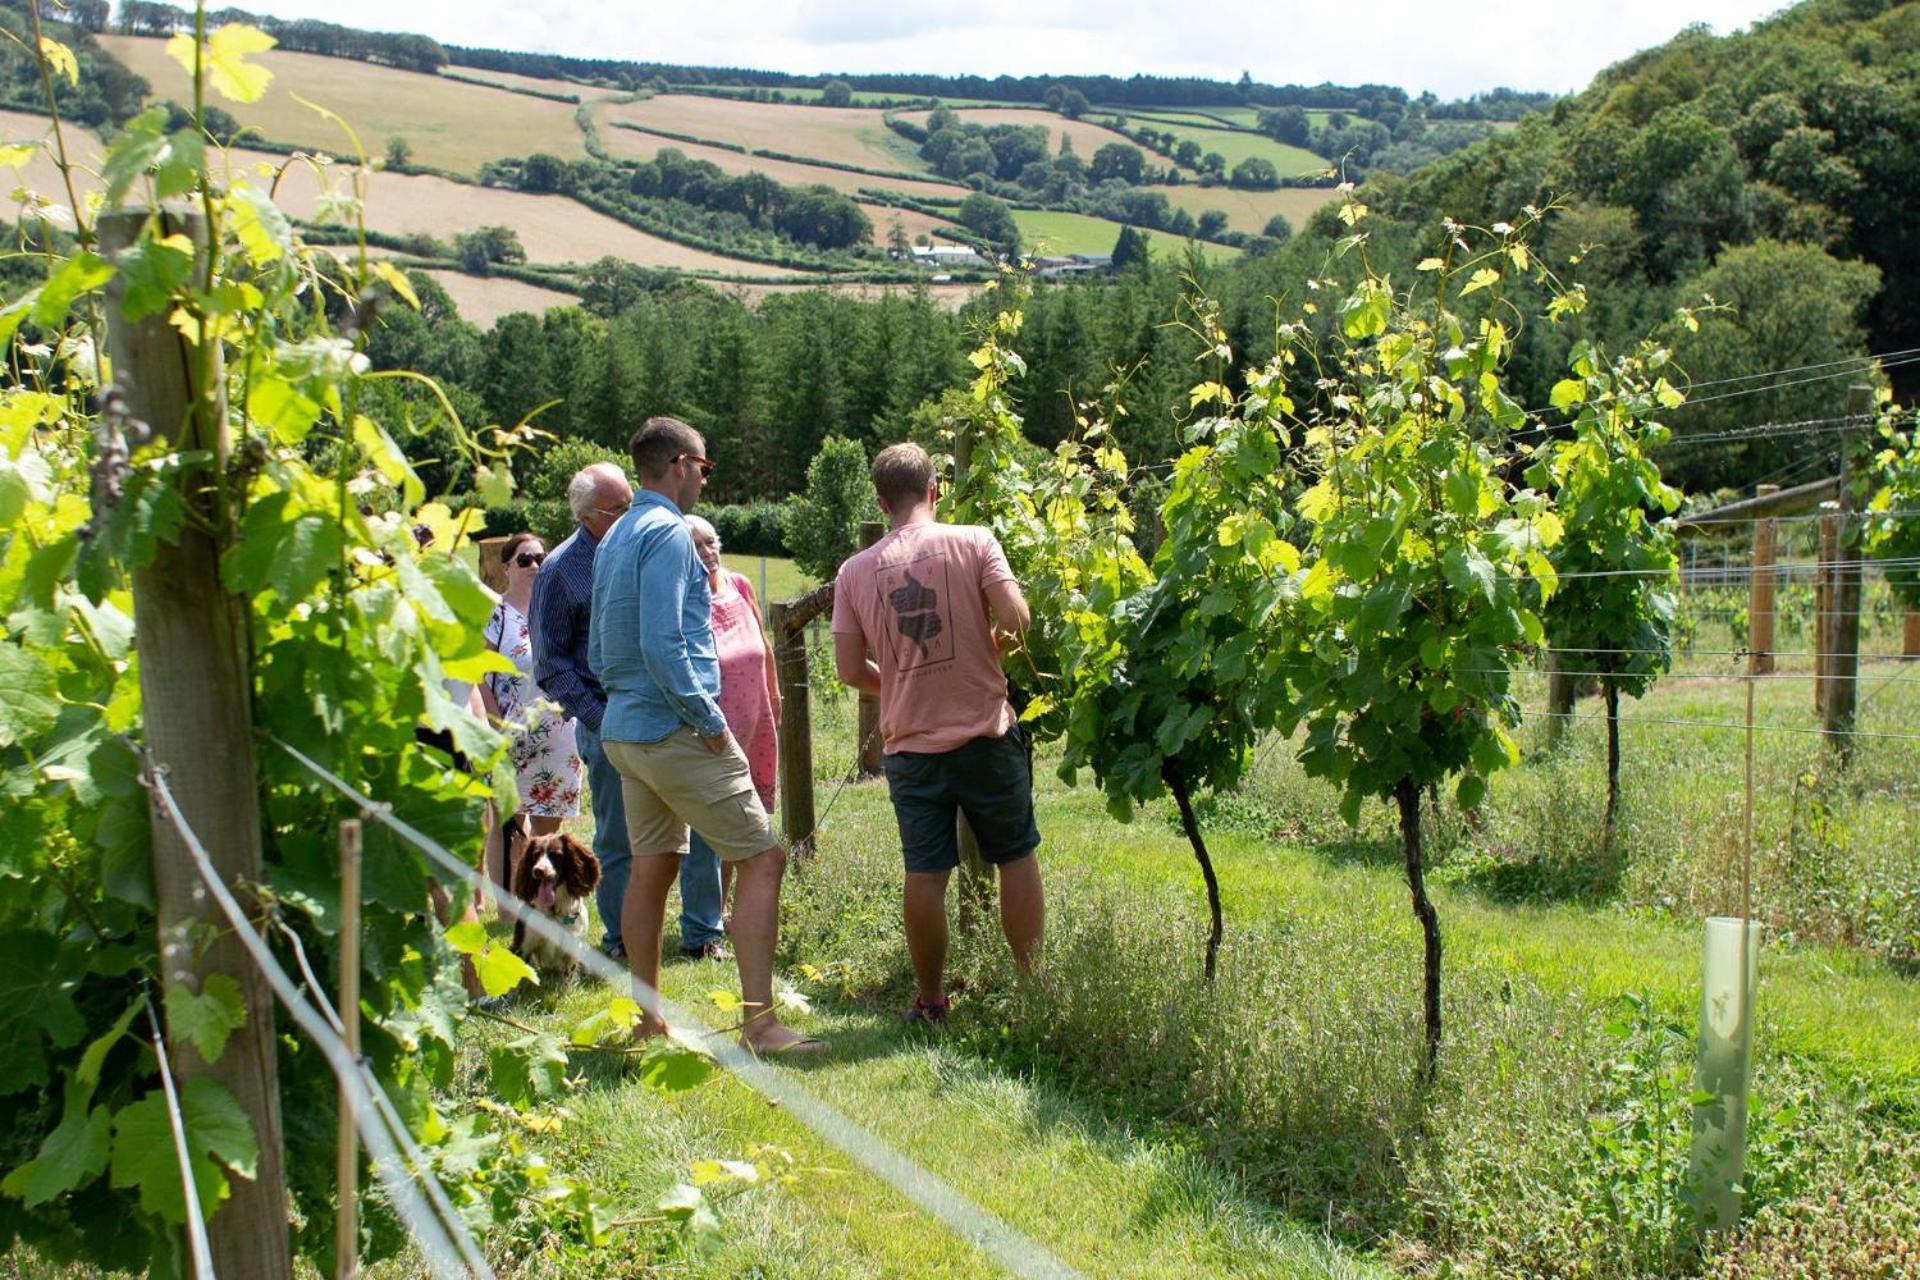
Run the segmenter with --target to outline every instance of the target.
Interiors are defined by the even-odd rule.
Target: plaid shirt
[[[533,648],[535,684],[573,718],[597,734],[606,708],[606,695],[589,662],[588,647],[594,564],[599,541],[582,526],[555,548],[540,568],[532,592],[529,618]]]

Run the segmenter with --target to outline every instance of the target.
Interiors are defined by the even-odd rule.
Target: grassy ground
[[[1020,229],[1022,252],[1030,254],[1111,254],[1120,231],[1120,224],[1088,215],[1050,210],[1016,210],[1012,214]],[[1160,259],[1183,257],[1190,243],[1198,245],[1203,255],[1211,261],[1235,256],[1239,251],[1230,247],[1199,241],[1191,241],[1160,231],[1146,231],[1153,253]]]
[[[832,1056],[797,1071],[807,1087],[1087,1275],[1694,1275],[1905,1275],[1920,1261],[1920,990],[1894,943],[1795,922],[1825,884],[1846,885],[1859,912],[1920,878],[1920,832],[1910,795],[1920,744],[1864,738],[1844,780],[1809,736],[1803,687],[1784,681],[1762,686],[1758,734],[1755,901],[1770,930],[1761,966],[1747,1229],[1696,1257],[1674,1205],[1684,1178],[1702,913],[1726,908],[1742,752],[1739,734],[1697,726],[1737,720],[1740,690],[1689,676],[1631,706],[1624,731],[1625,795],[1613,845],[1601,841],[1603,728],[1585,718],[1550,750],[1501,775],[1478,833],[1443,805],[1429,822],[1445,947],[1447,1035],[1438,1081],[1418,1084],[1418,948],[1389,811],[1373,805],[1352,830],[1334,816],[1332,789],[1301,774],[1286,743],[1268,744],[1238,794],[1202,806],[1228,915],[1220,978],[1211,990],[1198,979],[1204,905],[1189,851],[1163,804],[1120,827],[1089,789],[1066,789],[1043,763],[1037,785],[1048,889],[1050,993],[1017,986],[992,928],[959,932],[951,971],[962,992],[953,1033],[931,1044],[895,1027],[909,987],[897,915],[898,851],[883,788],[839,785],[853,754],[852,701],[815,677],[818,854],[788,881],[781,963],[821,969],[806,1026],[835,1040]],[[726,1081],[668,1100],[588,1065],[565,1135],[540,1148],[623,1204],[645,1205],[699,1156],[747,1157],[769,1145],[793,1154],[800,1179],[729,1201],[717,1253],[651,1263],[699,1275],[971,1275],[989,1272],[982,1259],[776,1111]],[[1920,714],[1920,670],[1880,666],[1859,727],[1878,734],[1910,731]],[[734,986],[728,967],[669,965],[667,993],[687,1003]],[[592,1007],[578,992],[525,1015],[563,1029]],[[1824,843],[1810,847],[1801,831],[1809,788],[1820,796]],[[510,1262],[511,1276],[606,1274]],[[1909,896],[1906,924],[1920,937],[1920,909]]]
[[[1180,186],[1148,188],[1164,194],[1173,208],[1187,210],[1196,217],[1207,210],[1216,209],[1228,214],[1228,228],[1254,235],[1261,234],[1274,213],[1284,215],[1293,231],[1298,232],[1313,213],[1337,196],[1331,188],[1282,188],[1264,191],[1239,189],[1226,186],[1206,187],[1186,183]]]
[[[1201,147],[1202,153],[1217,152],[1225,158],[1228,172],[1243,159],[1256,156],[1272,161],[1282,179],[1326,167],[1326,161],[1305,149],[1284,144],[1260,134],[1227,129],[1165,123],[1158,126],[1160,133],[1172,132],[1179,141],[1193,140]]]
[[[383,155],[388,136],[401,135],[410,142],[415,162],[473,176],[487,160],[545,151],[568,159],[585,155],[584,144],[570,105],[353,60],[274,50],[256,60],[275,74],[263,99],[253,104],[222,103],[242,124],[256,127],[269,139],[351,153],[351,145],[336,125],[294,100],[294,94],[332,110],[351,123],[370,155]],[[103,34],[100,42],[131,69],[150,81],[153,99],[191,102],[190,76],[166,54],[164,39]]]

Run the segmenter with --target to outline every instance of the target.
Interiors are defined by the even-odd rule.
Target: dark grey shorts
[[[1031,853],[1040,843],[1032,802],[1032,779],[1023,732],[1017,724],[1000,738],[980,737],[943,753],[898,752],[885,756],[885,769],[908,872],[949,872],[959,863],[955,812],[964,812],[987,862],[997,865],[1013,862]]]

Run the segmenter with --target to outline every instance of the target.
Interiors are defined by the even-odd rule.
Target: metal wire
[[[176,1159],[182,1180],[188,1240],[195,1273],[199,1280],[216,1280],[207,1232],[187,1144],[184,1116],[169,1059],[161,1024],[149,993],[143,997],[153,1036],[153,1041]]]
[[[697,1029],[710,1043],[699,1046],[722,1066],[948,1227],[955,1235],[979,1248],[1013,1275],[1038,1280],[1065,1280],[1079,1275],[1031,1239],[973,1203],[950,1184],[914,1162],[779,1071],[774,1070],[745,1049],[715,1038],[703,1023],[522,900],[495,887],[496,902],[503,914],[571,957],[587,971],[618,988],[631,991],[638,1002],[672,1024]],[[461,881],[478,887],[483,877],[472,867],[394,815],[389,806],[373,800],[292,745],[270,734],[267,738],[315,778],[356,805],[366,819],[378,822]],[[672,1034],[682,1038],[689,1033],[676,1029]]]
[[[336,1077],[370,1113],[378,1105],[348,1047],[337,1033],[299,992],[220,877],[204,847],[183,814],[166,781],[166,768],[150,761],[143,780],[160,803],[161,814],[180,837],[199,876],[280,1003],[325,1056]],[[401,1174],[406,1164],[385,1126],[361,1123],[360,1133],[374,1159],[374,1166],[396,1210],[407,1224],[434,1274],[447,1280],[492,1280],[493,1272],[457,1216],[444,1223],[429,1211],[419,1188]]]

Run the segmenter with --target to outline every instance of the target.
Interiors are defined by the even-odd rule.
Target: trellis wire
[[[719,1064],[948,1227],[958,1237],[974,1245],[1015,1276],[1053,1280],[1079,1276],[1035,1242],[965,1197],[957,1190],[744,1049],[715,1037],[700,1021],[510,892],[495,890],[500,911],[569,956],[595,977],[632,991],[639,1002],[670,1023],[698,1029],[712,1043],[702,1046]],[[314,777],[358,806],[364,818],[380,823],[464,883],[478,887],[483,879],[473,868],[322,765],[280,738],[270,735],[268,739]]]
[[[186,1139],[184,1114],[169,1061],[165,1038],[149,992],[142,997],[153,1036],[153,1041],[174,1150],[182,1180],[188,1242],[197,1280],[215,1280],[215,1271]]]
[[[378,1090],[371,1090],[343,1040],[296,988],[218,874],[197,834],[192,830],[167,784],[165,767],[150,763],[143,780],[160,802],[161,814],[180,837],[196,872],[231,925],[235,935],[291,1017],[322,1052],[336,1077],[371,1113],[378,1105]],[[396,1212],[403,1218],[435,1275],[450,1280],[492,1280],[493,1273],[457,1215],[445,1223],[427,1211],[419,1188],[402,1175],[407,1165],[384,1126],[368,1123],[359,1129]],[[423,1159],[417,1166],[424,1181],[434,1181]]]

